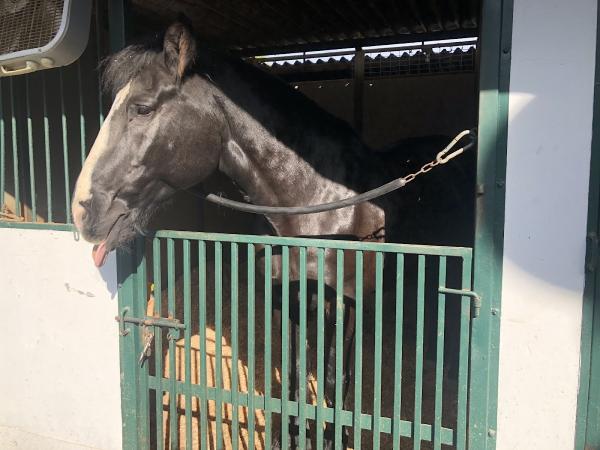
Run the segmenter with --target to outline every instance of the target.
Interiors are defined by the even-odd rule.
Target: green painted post
[[[299,432],[299,448],[306,448],[306,428],[307,408],[306,410],[307,394],[306,390],[307,382],[307,302],[307,251],[306,247],[300,247],[299,259],[300,257],[300,291],[299,306],[300,310],[299,331],[299,343],[297,347],[300,354],[299,374],[298,378],[299,392],[299,396],[298,400],[299,406],[299,418],[298,422]]]
[[[477,187],[479,194],[476,203],[476,230],[474,252],[474,290],[483,298],[480,316],[472,322],[470,365],[468,448],[482,450],[493,450],[496,444],[498,364],[498,354],[504,220],[504,188],[506,164],[506,147],[508,116],[508,90],[510,75],[512,24],[512,0],[489,0],[482,3],[480,50],[480,84],[478,140]]]
[[[323,430],[324,424],[324,409],[323,405],[325,397],[325,379],[324,370],[325,346],[324,341],[325,319],[325,310],[324,285],[325,271],[324,267],[326,250],[323,248],[318,248],[317,253],[317,281],[318,285],[317,290],[317,389],[316,432],[316,438],[317,450],[323,450],[324,442]]]
[[[174,330],[170,330],[167,334],[169,353],[169,383],[167,384],[169,395],[169,414],[170,448],[179,448],[178,407],[177,382],[176,345],[177,335]],[[167,297],[167,309],[168,317],[177,317],[175,294],[175,289],[176,285],[175,280],[175,240],[169,238],[167,241]]]
[[[31,80],[30,75],[24,78],[25,101],[26,107],[27,137],[29,168],[30,195],[32,222],[37,222],[37,207],[36,194],[35,171],[34,149],[33,138],[33,129],[31,107],[31,102],[29,85]]]
[[[265,413],[265,449],[271,449],[272,433],[271,394],[272,372],[271,362],[272,354],[271,339],[272,331],[272,316],[273,312],[272,307],[272,246],[268,245],[265,248],[264,271],[265,275],[264,298],[264,317],[265,321],[264,338],[264,384],[265,388],[264,392],[266,408]]]
[[[42,100],[43,104],[44,144],[46,179],[47,209],[47,218],[48,222],[53,222],[52,175],[51,168],[50,145],[49,118],[48,113],[47,96],[48,92],[47,85],[47,77],[46,73],[42,73]]]
[[[373,433],[373,449],[376,450],[380,449],[380,428],[382,400],[382,351],[383,313],[382,309],[383,289],[383,253],[377,252],[375,256],[376,260],[375,275],[375,327],[374,386],[373,423],[372,427]]]
[[[231,371],[232,419],[232,427],[231,431],[232,441],[232,449],[237,450],[239,446],[239,379],[238,370],[239,350],[239,342],[238,333],[239,329],[238,318],[238,277],[239,273],[238,260],[238,243],[231,243],[231,328],[231,339],[230,343],[232,355]],[[252,355],[248,352],[248,359]],[[252,392],[248,389],[248,393]]]
[[[0,79],[0,212],[2,212],[4,208],[4,200],[6,181],[6,170],[5,155],[6,151],[5,142],[5,128],[4,107],[4,103],[3,84]]]
[[[248,381],[247,387],[248,393],[248,413],[247,417],[248,425],[248,450],[254,450],[255,440],[255,406],[254,402],[255,382],[255,344],[254,346],[255,337],[255,248],[254,244],[248,244],[247,249],[247,331]]]
[[[217,389],[215,398],[216,434],[216,450],[223,450],[222,414],[223,408],[223,403],[222,392],[223,388],[222,375],[222,308],[222,242],[215,242],[214,258],[215,260],[215,272],[214,276],[215,280],[215,296],[214,300],[215,304],[214,310],[215,314],[215,386]]]
[[[401,405],[402,383],[402,358],[404,307],[404,255],[400,253],[396,255],[396,306],[395,329],[395,338],[394,351],[395,355],[394,364],[395,371],[394,382],[394,402],[393,425],[393,450],[400,450],[401,422]]]
[[[206,304],[207,300],[206,285],[207,280],[206,267],[206,243],[201,240],[198,243],[198,262],[199,306],[199,356],[200,362],[199,366],[200,400],[199,404],[200,412],[200,428],[199,432],[200,450],[206,450],[209,448],[208,443],[208,407],[206,355],[207,357],[206,342]]]
[[[436,361],[435,384],[435,400],[434,423],[433,438],[434,450],[441,450],[442,440],[441,432],[442,424],[442,410],[443,388],[444,366],[444,343],[445,321],[446,295],[441,292],[438,296],[437,338],[436,343]],[[446,286],[446,257],[439,257],[439,267],[438,286]]]
[[[120,323],[120,335],[121,405],[122,423],[122,444],[124,449],[136,449],[141,448],[138,439],[138,407],[137,400],[139,395],[136,356],[138,348],[138,327],[130,324]],[[134,255],[124,250],[117,250],[118,295],[119,315],[123,317],[133,316],[135,310],[136,288],[136,275],[134,261]]]
[[[580,379],[577,412],[577,422],[575,442],[575,450],[579,450],[600,448],[600,253],[600,116],[600,33],[596,34],[596,53],[595,82],[591,155],[588,204],[586,271],[582,320]],[[597,12],[597,29],[600,30],[600,8]]]
[[[289,326],[289,247],[285,245],[282,249],[282,302],[281,321],[282,325],[281,332],[281,347],[282,353],[281,362],[281,377],[282,379],[281,386],[281,446],[286,449],[290,447],[289,440],[289,379],[288,375],[289,367],[289,338],[290,340]]]
[[[67,114],[64,100],[65,96],[64,79],[63,75],[64,69],[59,69],[59,86],[60,108],[62,136],[63,158],[63,171],[65,203],[65,207],[66,215],[65,220],[67,223],[71,223],[71,198],[70,175],[69,161],[68,140],[68,135]]]
[[[15,201],[15,209],[14,213],[18,216],[22,216],[22,211],[20,194],[19,169],[19,156],[17,134],[17,116],[15,108],[15,102],[14,77],[10,77],[9,82],[9,94],[11,113],[12,150],[13,166],[14,195]]]
[[[335,400],[334,423],[335,438],[334,441],[336,450],[342,450],[342,422],[343,398],[343,384],[341,381],[343,378],[343,356],[344,318],[345,309],[344,298],[344,250],[337,250],[336,273],[336,293],[335,348],[335,374],[336,378],[335,391]]]
[[[425,300],[424,296],[425,288],[425,256],[419,254],[418,259],[417,304],[416,343],[415,346],[415,376],[414,399],[413,436],[413,449],[417,450],[421,448],[422,432],[422,397],[423,375],[424,339],[424,318]]]
[[[155,412],[156,430],[157,450],[164,448],[163,425],[163,399],[164,393],[162,385],[164,373],[163,366],[163,338],[162,327],[156,327],[155,332],[154,345],[155,361],[155,375],[157,379],[157,384],[155,392]],[[161,259],[161,240],[157,238],[152,239],[153,249],[153,272],[154,294],[154,314],[160,317],[164,317],[162,313],[163,309],[162,304],[162,282]]]
[[[355,349],[354,386],[354,415],[353,419],[354,435],[354,449],[361,449],[361,435],[362,429],[361,425],[362,403],[362,386],[363,332],[363,293],[364,257],[363,252],[359,251],[355,253],[356,292],[355,305],[356,314]]]
[[[190,240],[183,240],[183,247],[182,263],[183,269],[183,290],[184,318],[183,322],[186,326],[184,334],[184,350],[185,372],[184,376],[185,388],[184,392],[185,396],[185,415],[186,431],[185,440],[186,450],[192,450],[192,398],[191,393],[192,379],[191,361],[192,357],[191,346],[191,275],[191,269],[190,264],[191,260],[190,245]]]
[[[143,340],[143,329],[138,326],[135,327],[136,337],[136,350],[134,354],[131,358],[136,365],[138,384],[137,392],[138,440],[138,446],[141,448],[149,448],[150,444],[149,439],[149,415],[148,364],[144,364],[141,368],[138,362],[144,345]],[[133,313],[135,317],[145,317],[148,297],[147,292],[147,273],[145,249],[145,240],[142,238],[137,238],[135,244],[135,253],[138,264],[135,270],[136,273],[134,287],[135,288]]]

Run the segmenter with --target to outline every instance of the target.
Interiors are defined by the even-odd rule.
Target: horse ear
[[[183,17],[179,17],[178,21],[169,26],[165,33],[163,48],[166,66],[171,72],[175,74],[177,82],[181,81],[185,75],[187,70],[192,66],[196,55],[196,42],[189,21]]]

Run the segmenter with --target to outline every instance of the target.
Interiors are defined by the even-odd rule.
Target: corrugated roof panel
[[[183,12],[191,19],[199,35],[209,42],[247,53],[263,53],[286,49],[329,48],[348,46],[401,42],[413,40],[471,36],[476,35],[480,0],[342,0],[221,0],[217,2],[206,0],[132,0],[134,14],[143,19],[137,25],[153,29],[161,27],[175,19],[178,13]]]

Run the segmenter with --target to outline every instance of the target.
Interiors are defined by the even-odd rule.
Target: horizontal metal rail
[[[235,395],[237,404],[246,407],[253,401],[256,409],[273,413],[282,413],[282,400],[272,397],[267,400],[265,396],[256,394],[249,396],[247,392],[233,392],[227,389],[194,385],[187,387],[184,382],[177,381],[175,395],[192,395],[204,400],[216,401],[219,396],[223,405],[232,403],[233,394]],[[317,409],[322,411],[322,419],[327,423],[334,423],[337,418],[335,409],[324,406],[317,408],[317,405],[307,404],[301,404],[305,410],[306,418],[315,421]],[[400,420],[400,436],[409,438],[413,437],[414,424],[410,421]],[[373,415],[361,413],[358,423],[361,429],[369,431],[373,429]],[[441,431],[441,443],[445,445],[454,445],[454,430],[443,427]],[[293,400],[286,400],[286,408],[288,416],[300,417],[300,406],[298,402]],[[433,427],[428,424],[420,424],[421,441],[433,441]],[[379,420],[379,431],[388,434],[392,434],[392,418],[382,417]],[[343,426],[351,426],[355,424],[352,411],[342,410],[339,417]],[[149,388],[154,390],[160,386],[158,378],[154,376],[149,376]],[[163,378],[161,383],[165,383],[169,379]]]
[[[317,237],[290,237],[246,235],[180,231],[165,230],[156,232],[152,237],[161,238],[186,239],[202,241],[229,243],[259,244],[264,245],[307,247],[333,249],[382,252],[459,257],[463,258],[471,255],[472,249],[465,247],[456,247],[410,244],[382,243],[345,240],[325,239]]]

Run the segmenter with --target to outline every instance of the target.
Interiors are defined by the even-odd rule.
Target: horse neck
[[[257,204],[285,206],[305,205],[336,200],[364,189],[364,181],[360,178],[365,171],[368,149],[348,128],[335,129],[339,122],[332,120],[333,129],[321,126],[313,120],[300,122],[302,113],[291,118],[288,111],[278,111],[258,97],[250,100],[262,106],[251,112],[226,96],[221,98],[221,104],[228,128],[219,168],[245,192],[251,202]]]

